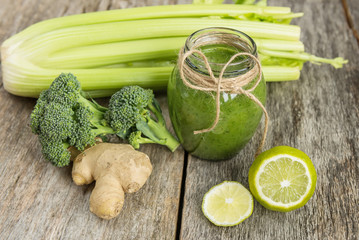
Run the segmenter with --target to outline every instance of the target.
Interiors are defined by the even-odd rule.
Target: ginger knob
[[[116,217],[121,211],[124,201],[124,193],[130,193],[138,191],[146,182],[152,171],[152,166],[149,157],[145,154],[135,150],[131,145],[123,144],[99,143],[78,155],[74,161],[72,172],[73,181],[78,185],[88,184],[96,180],[95,187],[90,197],[90,211],[102,218],[109,219]]]

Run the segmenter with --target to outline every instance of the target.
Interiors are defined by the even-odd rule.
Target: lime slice
[[[205,216],[214,224],[218,226],[233,226],[239,224],[251,215],[253,211],[253,198],[250,192],[244,187],[240,183],[233,181],[224,181],[224,182],[213,187],[204,195],[202,206],[202,210]]]
[[[294,148],[286,146],[278,146],[264,152],[257,157],[250,168],[249,173],[249,184],[251,192],[258,202],[270,210],[286,212],[299,208],[305,205],[312,196],[314,192],[317,178],[315,169],[309,157],[303,152]]]

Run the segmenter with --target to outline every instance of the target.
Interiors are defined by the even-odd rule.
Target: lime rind
[[[211,222],[217,226],[221,226],[226,227],[233,226],[237,225],[242,222],[250,216],[253,212],[253,198],[251,193],[243,186],[239,183],[235,181],[226,181],[214,186],[204,195],[202,205],[202,211],[206,218]],[[238,200],[239,195],[244,198],[244,202],[231,202],[232,206],[226,206],[222,204],[217,204],[215,211],[210,210],[210,206],[212,198],[221,198],[223,202],[226,199],[232,199],[233,196],[237,197]],[[219,218],[228,218],[228,216],[222,216],[224,212],[229,212],[233,215],[235,208],[246,208],[244,213],[238,215],[235,220],[229,221],[219,221]],[[232,191],[228,188],[236,187],[236,191]]]
[[[257,157],[250,168],[249,173],[249,184],[251,192],[256,200],[263,206],[268,209],[276,211],[285,212],[291,211],[299,208],[305,205],[313,195],[315,190],[317,177],[315,169],[313,164],[309,157],[303,152],[297,149],[287,146],[278,146],[264,152]],[[290,159],[294,162],[299,163],[304,167],[305,173],[308,177],[308,184],[305,192],[300,199],[292,203],[288,204],[284,204],[275,202],[271,199],[266,197],[263,193],[260,185],[258,181],[259,177],[263,172],[266,165],[270,164],[272,162],[281,158],[281,157],[285,157]],[[282,174],[279,171],[278,174]],[[263,168],[262,165],[265,165]],[[298,181],[295,183],[298,184]]]

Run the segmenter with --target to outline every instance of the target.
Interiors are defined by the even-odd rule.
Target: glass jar
[[[262,110],[258,105],[243,94],[235,94],[228,92],[220,92],[220,115],[218,123],[213,130],[195,135],[193,131],[204,129],[211,127],[216,117],[216,92],[209,92],[193,89],[185,85],[180,75],[178,66],[177,64],[171,75],[169,82],[167,91],[170,117],[175,131],[184,149],[194,156],[208,160],[225,160],[233,157],[246,145],[253,135],[260,122],[262,114]],[[241,52],[247,52],[257,57],[257,50],[255,42],[246,34],[236,30],[225,28],[206,28],[198,31],[189,36],[182,50],[183,54],[194,49],[200,50],[207,58],[210,66],[215,77],[218,77],[222,69],[234,54]],[[232,78],[244,74],[252,69],[256,63],[252,58],[243,55],[236,58],[233,62],[229,64],[224,73],[223,78]],[[204,76],[209,76],[209,72],[205,65],[204,60],[197,54],[192,54],[183,62],[192,70]],[[266,95],[266,85],[263,77],[252,93],[264,106]],[[255,79],[242,88],[247,90],[254,85]]]

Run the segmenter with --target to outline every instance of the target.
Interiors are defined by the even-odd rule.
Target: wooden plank
[[[354,27],[358,30],[359,30],[359,2],[356,0],[347,0],[348,8],[348,9],[350,12],[353,22]]]
[[[357,40],[359,45],[359,1],[357,0],[342,0],[343,6],[345,8],[347,16],[347,20],[349,25],[352,29],[353,33]]]
[[[124,208],[118,217],[108,221],[99,219],[89,211],[89,197],[94,185],[79,187],[73,183],[71,177],[71,167],[57,168],[45,161],[41,155],[41,149],[36,136],[32,134],[29,125],[29,116],[35,104],[35,99],[18,97],[8,94],[1,86],[0,91],[0,182],[0,239],[140,239],[157,239],[162,238],[171,239],[175,238],[184,158],[184,153],[181,148],[172,154],[165,147],[149,145],[144,146],[139,149],[150,156],[153,166],[153,172],[146,184],[139,192],[126,195]],[[143,1],[68,1],[33,0],[25,1],[3,1],[0,10],[0,43],[13,34],[38,21],[49,18],[77,13],[117,8],[132,7],[143,5]],[[164,114],[169,125],[169,120],[165,95],[160,95],[159,100],[164,109]],[[174,0],[159,0],[153,4],[173,4]],[[151,4],[151,0],[144,3]]]
[[[318,177],[316,192],[305,207],[289,213],[281,213],[268,210],[255,201],[254,214],[238,226],[228,228],[216,227],[205,218],[201,211],[202,198],[211,187],[225,180],[239,181],[248,189],[248,171],[261,136],[261,127],[252,140],[234,159],[222,162],[208,162],[189,156],[186,175],[184,204],[182,219],[181,239],[358,239],[359,229],[358,225],[359,215],[359,160],[358,155],[359,143],[359,71],[358,46],[346,22],[340,0],[332,1],[294,1],[282,1],[271,1],[272,5],[290,6],[295,11],[303,11],[306,16],[296,21],[302,28],[302,39],[306,46],[306,50],[319,56],[330,57],[342,56],[350,60],[341,70],[327,65],[319,66],[305,63],[300,81],[267,84],[268,88],[267,109],[271,118],[268,136],[265,146],[265,150],[278,145],[288,145],[302,150],[310,156],[316,168]]]

